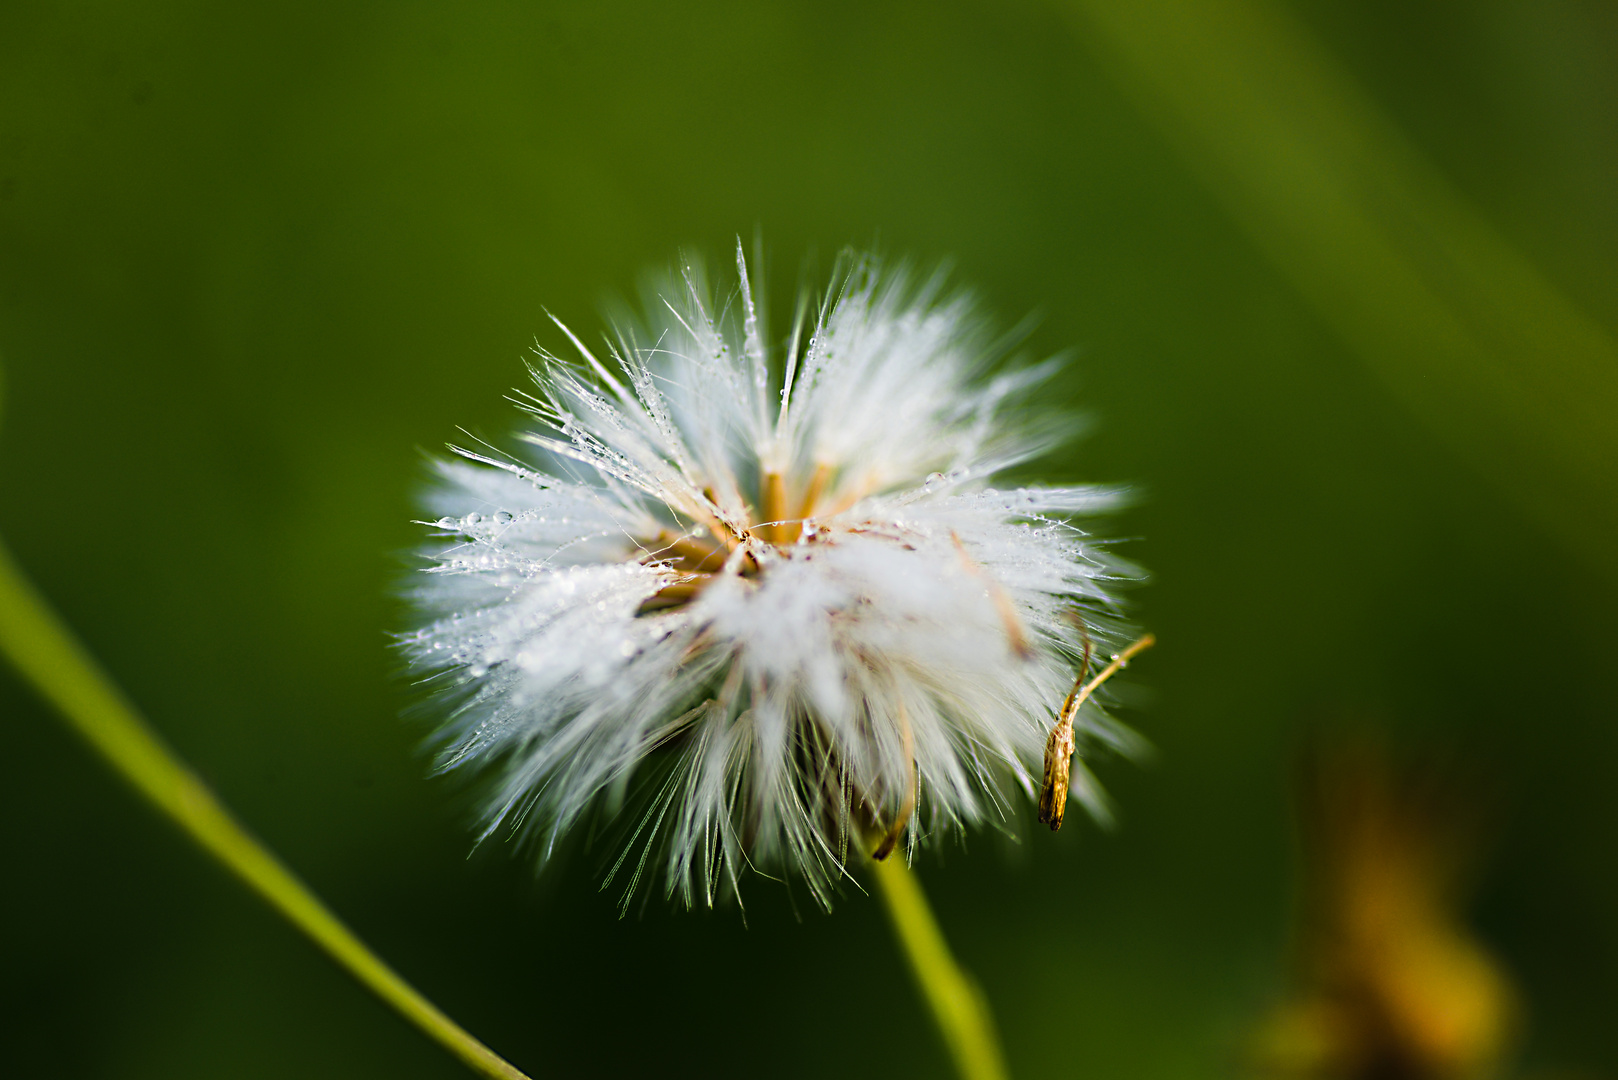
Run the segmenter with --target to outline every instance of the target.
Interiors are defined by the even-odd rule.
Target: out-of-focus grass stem
[[[1618,529],[1618,345],[1610,331],[1585,314],[1499,232],[1399,128],[1293,10],[1277,0],[1137,0],[1057,0],[1077,32],[1261,251],[1404,407],[1459,455],[1598,568],[1618,576],[1613,538]]]
[[[479,1074],[501,1080],[526,1080],[524,1075],[452,1021],[367,948],[275,855],[253,837],[159,738],[22,573],[4,542],[0,542],[0,652],[107,762],[155,806],[363,984]]]

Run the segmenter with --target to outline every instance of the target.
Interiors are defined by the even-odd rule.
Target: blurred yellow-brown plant
[[[1466,887],[1480,832],[1477,793],[1454,772],[1431,764],[1397,764],[1383,743],[1365,736],[1322,740],[1302,756],[1297,795],[1303,878],[1296,946],[1298,990],[1261,1029],[1256,1054],[1267,1073],[1290,1077],[1353,1080],[1468,1080],[1496,1075],[1515,1040],[1520,1011],[1511,979],[1463,921]]]

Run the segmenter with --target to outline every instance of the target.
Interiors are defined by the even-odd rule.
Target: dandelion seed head
[[[534,838],[542,855],[595,806],[616,810],[627,839],[611,875],[630,889],[657,870],[670,894],[692,904],[735,892],[745,869],[801,878],[821,903],[873,835],[918,839],[1009,815],[1012,802],[1034,792],[1046,739],[1089,635],[1100,647],[1121,641],[1116,588],[1134,574],[1079,525],[1117,502],[1118,490],[1089,486],[993,487],[996,477],[1050,449],[1062,427],[1030,415],[1028,396],[1055,367],[1004,365],[966,295],[860,256],[847,256],[797,345],[773,348],[740,251],[734,290],[717,303],[697,268],[683,267],[637,327],[593,349],[560,324],[578,358],[540,353],[521,403],[533,423],[518,457],[466,447],[438,466],[424,576],[413,592],[426,624],[402,640],[411,662],[447,700],[439,766],[488,773],[484,836],[508,828]],[[1075,723],[1081,746],[1128,748],[1133,737],[1091,702]],[[1072,794],[1099,815],[1104,797],[1076,758]]]

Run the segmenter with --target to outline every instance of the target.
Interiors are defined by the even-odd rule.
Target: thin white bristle
[[[709,303],[700,275],[689,269],[649,314],[644,347],[630,338],[611,351],[622,381],[559,323],[585,364],[572,368],[543,353],[525,409],[547,427],[524,437],[533,448],[525,465],[469,452],[439,467],[444,483],[430,498],[435,539],[417,599],[431,622],[404,640],[414,666],[454,683],[455,706],[442,734],[441,766],[492,772],[484,833],[521,825],[544,851],[610,792],[640,792],[622,810],[628,842],[616,866],[632,887],[659,864],[669,891],[691,905],[734,891],[743,869],[792,868],[824,904],[857,843],[902,826],[909,840],[1000,814],[1010,788],[1033,790],[1048,732],[1083,648],[1075,607],[1097,642],[1121,643],[1112,590],[1131,573],[1071,523],[1116,501],[1117,492],[1093,487],[989,488],[991,476],[1048,448],[1055,425],[1012,416],[1051,364],[991,374],[992,352],[965,296],[944,294],[937,274],[917,287],[867,256],[845,262],[800,356],[796,322],[788,356],[771,359],[738,244],[739,303]],[[1076,726],[1082,745],[1133,746],[1130,737],[1088,703]],[[1097,812],[1106,805],[1081,765],[1072,790]]]

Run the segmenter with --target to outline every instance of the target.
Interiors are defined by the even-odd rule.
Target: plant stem
[[[987,1001],[971,977],[957,965],[934,917],[919,881],[900,855],[872,863],[873,874],[896,935],[962,1080],[1006,1080],[1007,1075]]]
[[[368,988],[476,1072],[500,1080],[527,1080],[526,1076],[460,1027],[376,956],[266,847],[252,837],[188,767],[162,742],[26,578],[0,540],[0,649],[19,671],[120,774],[203,847]]]
[[[1217,4],[1180,0],[1068,0],[1056,7],[1072,20],[1088,55],[1114,76],[1255,244],[1412,416],[1607,575],[1618,573],[1613,537],[1618,521],[1618,341],[1505,236],[1377,103],[1377,98],[1308,26],[1297,5],[1269,0],[1226,0]]]

